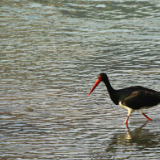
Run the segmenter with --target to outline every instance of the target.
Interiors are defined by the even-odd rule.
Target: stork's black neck
[[[109,80],[106,74],[106,77],[102,80],[105,84],[109,93],[113,93],[115,91],[111,85]]]
[[[106,86],[107,89],[110,96],[110,97],[115,104],[118,104],[118,100],[119,98],[116,91],[111,85],[109,80],[107,76],[102,80]]]

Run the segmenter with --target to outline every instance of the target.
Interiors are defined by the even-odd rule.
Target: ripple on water
[[[134,85],[142,85],[149,88],[159,90],[159,33],[159,4],[155,1],[124,1],[120,2],[114,1],[110,2],[98,1],[83,1],[83,3],[77,1],[71,2],[67,1],[63,2],[56,1],[52,2],[7,1],[2,0],[1,15],[1,23],[2,31],[0,35],[1,42],[0,49],[1,57],[0,66],[1,70],[0,93],[0,158],[5,159],[118,159],[159,159],[160,155],[159,150],[159,106],[145,112],[154,120],[148,123],[140,114],[135,112],[130,118],[129,131],[126,130],[126,126],[122,124],[127,115],[127,111],[123,110],[119,106],[115,106],[111,101],[103,83],[100,84],[92,94],[88,97],[88,93],[96,80],[99,73],[103,72],[107,73],[113,87],[117,89]]]

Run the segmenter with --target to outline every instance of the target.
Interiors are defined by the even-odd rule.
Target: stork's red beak
[[[101,78],[97,79],[94,85],[88,95],[90,95],[92,92],[98,85],[101,81],[102,78],[100,77]]]

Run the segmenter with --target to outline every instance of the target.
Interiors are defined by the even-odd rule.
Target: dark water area
[[[160,105],[144,111],[154,121],[148,122],[139,112],[134,112],[130,118],[128,126],[129,132],[123,123],[127,115],[127,111],[113,104],[103,83],[101,83],[89,97],[88,94],[97,78],[97,75],[101,72],[107,73],[112,85],[116,89],[122,88],[133,85],[139,85],[160,91],[160,8],[160,2],[156,0],[141,0],[135,1],[127,0],[115,1],[102,1],[96,0],[92,1],[52,0],[2,0],[0,4],[0,97],[0,159],[6,160],[35,159],[62,159],[66,160],[77,159],[91,160],[104,159],[143,159],[147,160],[152,159],[160,159]]]

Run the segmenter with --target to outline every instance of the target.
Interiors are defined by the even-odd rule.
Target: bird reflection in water
[[[140,130],[141,129],[142,131],[142,128],[146,126],[149,121],[146,121],[142,126],[136,129],[134,130],[138,130],[137,129]],[[126,125],[127,133],[129,133],[129,128],[128,123],[124,124]]]
[[[157,141],[157,135],[153,133],[155,132],[150,132],[149,129],[143,129],[143,127],[145,127],[149,121],[146,121],[144,124],[137,128],[132,131],[130,131],[128,126],[126,123],[127,130],[127,134],[115,134],[113,138],[110,139],[113,140],[109,144],[106,150],[107,153],[113,152],[117,152],[118,149],[122,149],[127,151],[128,153],[130,146],[132,149],[133,152],[133,146],[137,145],[136,146],[136,150],[142,150],[148,148],[154,148],[158,145],[160,140],[158,139]]]

